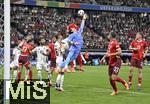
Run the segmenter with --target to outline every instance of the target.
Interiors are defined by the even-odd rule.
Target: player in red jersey
[[[108,71],[109,73],[109,77],[110,83],[113,89],[113,93],[112,91],[111,95],[116,95],[118,94],[118,90],[116,86],[116,82],[118,82],[122,83],[127,90],[129,89],[128,86],[128,85],[125,80],[124,80],[118,76],[119,71],[121,67],[121,56],[120,58],[121,53],[121,49],[117,40],[116,39],[116,34],[113,32],[112,32],[108,35],[108,39],[110,40],[108,47],[108,49],[105,55],[105,57],[109,57],[109,67]],[[101,61],[102,61],[105,59],[103,58]]]
[[[142,63],[143,59],[146,55],[148,51],[148,46],[147,42],[142,39],[142,35],[139,33],[137,33],[136,36],[135,40],[132,41],[130,45],[129,49],[132,50],[133,53],[132,54],[130,69],[129,74],[128,80],[129,79],[128,85],[129,83],[129,88],[130,88],[132,84],[132,80],[133,72],[134,68],[138,68],[138,90],[142,89],[141,88],[142,78]]]
[[[77,57],[77,61],[79,65],[79,71],[83,72],[84,71],[83,66],[83,58],[84,58],[83,55],[80,53]],[[71,61],[70,64],[71,70],[70,68],[71,72],[75,72],[74,65],[75,67],[75,65],[74,61]],[[84,59],[84,63],[85,63],[85,59]],[[76,60],[75,59],[75,61],[76,61]]]
[[[26,71],[26,75],[25,82],[28,78],[28,76],[31,82],[32,78],[32,69],[31,65],[29,61],[29,57],[32,52],[31,52],[33,48],[32,43],[31,37],[32,38],[31,36],[27,36],[25,40],[22,41],[19,45],[20,51],[21,49],[21,55],[19,57],[19,61],[18,59],[19,63],[18,77],[18,81],[20,81],[21,77],[21,69],[24,65],[25,66],[27,70]]]
[[[56,38],[57,37],[53,36],[51,41],[49,45],[48,46],[50,50],[50,59],[51,63],[50,65],[50,69],[53,73],[53,71],[57,72],[56,69],[56,55],[55,46]]]

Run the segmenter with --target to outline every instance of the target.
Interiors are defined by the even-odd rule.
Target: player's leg
[[[128,82],[129,88],[131,87],[132,83],[133,73],[134,67],[132,66],[130,66],[129,74],[128,78]]]
[[[70,68],[71,72],[75,72],[75,60],[74,60],[70,62]]]
[[[51,80],[52,76],[50,68],[48,63],[44,63],[44,65],[43,65],[46,72],[47,72],[48,76],[47,75],[48,79],[48,87],[51,87],[52,85],[52,81]]]
[[[137,62],[138,72],[138,91],[142,90],[141,89],[142,79],[142,62],[140,61]]]
[[[113,70],[113,73],[116,75],[115,80],[118,82],[122,83],[127,91],[128,89],[129,91],[129,87],[126,81],[120,77],[118,75],[119,71],[121,67],[121,59],[117,59],[116,65],[115,66]]]
[[[18,76],[18,82],[21,81],[21,77],[22,75],[21,70],[23,66],[22,63],[19,63],[18,73],[17,78]]]
[[[113,75],[113,67],[109,65],[109,67],[108,71],[110,84],[113,90],[113,93],[112,91],[111,95],[115,95],[119,93],[118,92],[116,85],[115,79],[115,75]]]
[[[17,74],[18,70],[17,72],[19,65],[18,64],[18,60],[14,61],[14,66],[13,70],[14,68],[13,77],[13,81],[17,80]]]
[[[42,81],[42,76],[41,72],[42,68],[42,64],[38,62],[37,63],[36,67],[37,69],[37,77],[39,81]]]
[[[67,56],[66,60],[62,62],[61,66],[60,64],[60,68],[61,68],[59,73],[57,77],[56,83],[56,87],[59,88],[55,90],[63,91],[63,85],[64,79],[64,75],[65,69],[64,71],[65,66],[67,66],[71,60],[71,58],[72,60],[74,55],[75,57],[75,51],[70,51]]]
[[[79,66],[79,71],[84,71],[83,68],[83,66],[81,54],[79,54],[77,58],[77,59]]]
[[[141,89],[142,79],[142,69],[140,67],[138,70],[138,91],[142,90]]]
[[[32,80],[32,67],[29,61],[27,61],[24,65],[26,68],[27,73],[26,74],[27,80],[28,78],[31,82]]]
[[[14,69],[13,76],[13,81],[11,82],[15,82],[17,79],[17,72],[18,66],[16,66],[12,69]]]
[[[131,88],[133,75],[134,66],[136,66],[136,60],[135,59],[131,59],[131,63],[129,72],[128,81],[129,88]]]

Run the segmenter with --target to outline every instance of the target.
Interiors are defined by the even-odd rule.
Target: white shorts
[[[59,66],[63,61],[63,57],[61,56],[57,56],[56,59],[56,65],[57,69]]]
[[[14,60],[16,61],[12,61],[10,65],[10,68],[19,67],[19,65],[18,61]]]
[[[48,63],[37,62],[36,66],[37,70],[42,70],[44,66],[44,68],[45,71],[49,71],[50,68]]]

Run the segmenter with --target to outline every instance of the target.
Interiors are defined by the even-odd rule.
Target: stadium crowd
[[[148,14],[127,13],[104,12],[99,11],[85,11],[87,12],[89,16],[84,33],[84,48],[97,48],[103,50],[107,49],[107,36],[110,31],[113,30],[118,34],[118,38],[120,42],[121,46],[123,50],[127,50],[130,42],[133,39],[136,32],[141,32],[146,40],[150,41],[150,27],[150,15]],[[75,22],[75,18],[76,16],[77,10],[71,9],[57,9],[37,7],[21,6],[16,6],[14,5],[11,10],[11,22],[12,27],[11,32],[12,37],[11,40],[11,44],[15,44],[19,37],[21,37],[24,35],[33,35],[36,41],[41,34],[44,35],[45,39],[52,39],[50,38],[54,35],[59,34],[65,35],[66,26],[71,23]]]
[[[49,1],[54,1],[67,2],[82,3],[98,4],[103,5],[109,5],[120,6],[124,6],[139,7],[150,7],[150,1],[148,0],[51,0]]]

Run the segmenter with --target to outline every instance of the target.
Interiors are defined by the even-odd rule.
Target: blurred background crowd
[[[89,17],[86,23],[85,29],[83,34],[84,38],[84,46],[83,48],[93,49],[97,48],[101,50],[106,50],[107,48],[107,36],[109,32],[113,30],[117,33],[117,37],[123,50],[127,50],[130,42],[134,39],[134,37],[137,32],[141,32],[146,40],[150,43],[150,14],[129,13],[104,12],[102,11],[86,11]],[[17,43],[18,38],[23,36],[24,35],[33,35],[35,40],[41,35],[42,35],[47,39],[52,39],[50,38],[54,35],[58,35],[59,34],[64,35],[66,30],[67,25],[71,23],[74,23],[76,19],[77,10],[73,9],[58,9],[52,8],[34,7],[13,5],[11,11],[11,33],[12,39],[11,37],[11,42],[12,46],[16,41]]]

